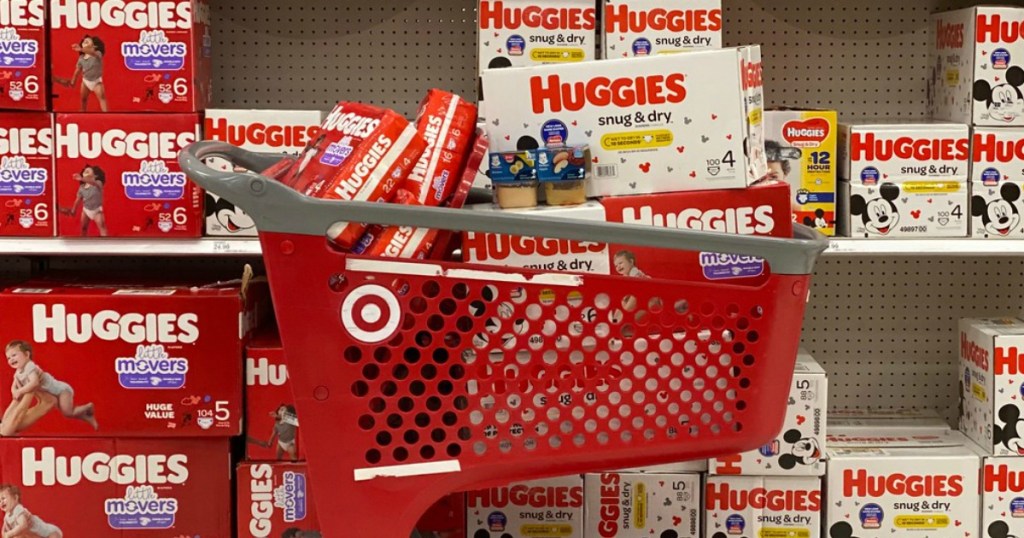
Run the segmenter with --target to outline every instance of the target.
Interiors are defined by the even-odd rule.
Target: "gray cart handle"
[[[820,232],[795,223],[793,239],[761,237],[613,223],[602,223],[506,212],[479,212],[448,208],[425,207],[365,202],[321,200],[306,196],[278,182],[255,173],[220,172],[207,167],[202,160],[216,155],[248,170],[264,170],[279,160],[282,156],[252,153],[225,143],[205,141],[191,144],[180,152],[178,159],[185,174],[203,188],[230,201],[250,215],[260,231],[310,235],[325,235],[330,226],[338,221],[544,237],[689,251],[702,251],[762,257],[767,260],[775,274],[803,275],[812,273],[816,257],[828,247],[828,240]]]

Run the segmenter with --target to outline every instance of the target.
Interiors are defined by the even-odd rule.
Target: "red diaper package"
[[[263,286],[249,286],[244,294],[239,287],[129,286],[90,284],[57,284],[47,281],[34,281],[0,292],[0,343],[7,361],[0,368],[0,405],[5,410],[0,435],[30,437],[224,437],[240,435],[242,422],[243,346],[256,322],[265,314]]]
[[[205,0],[51,0],[49,14],[50,59],[52,86],[53,110],[59,112],[198,112],[206,109],[212,97],[210,78],[212,65],[209,4]]]
[[[0,3],[0,109],[32,110],[39,111],[47,111],[47,97],[48,87],[46,53],[47,34],[45,20],[45,0],[5,0]]]
[[[58,207],[61,213],[56,232],[63,237],[87,236],[181,238],[199,237],[204,226],[203,192],[180,171],[177,154],[185,146],[197,140],[199,123],[197,114],[57,114],[56,119],[55,177]]]
[[[55,230],[53,168],[53,115],[42,112],[0,113],[0,236],[14,236],[53,237]]]
[[[362,104],[340,102],[325,120],[319,136],[308,144],[283,181],[305,195],[330,200],[389,202],[428,145],[405,118],[393,111]],[[367,226],[363,223],[343,222],[332,226],[328,233],[337,246],[347,250],[352,248],[360,239]]]
[[[149,538],[230,537],[232,527],[230,445],[226,439],[62,439],[5,439],[0,445],[0,508],[5,519],[26,517],[31,521],[29,531],[17,537],[145,537]]]
[[[245,462],[238,467],[237,478],[237,502],[238,538],[321,538],[315,507],[314,496],[309,487],[307,466],[303,463],[253,463]]]
[[[427,141],[427,147],[403,184],[403,188],[409,191],[422,206],[440,206],[455,189],[455,182],[462,172],[468,149],[473,141],[477,116],[476,106],[451,93],[431,88],[420,105],[417,115],[417,132]]]
[[[245,426],[247,439],[245,456],[248,461],[289,461],[304,460],[305,456],[299,433],[299,421],[295,409],[294,398],[282,347],[278,333],[272,328],[258,332],[248,344],[246,350],[246,405]]]

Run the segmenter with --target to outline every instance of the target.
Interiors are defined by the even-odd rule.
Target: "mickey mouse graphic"
[[[1003,422],[1003,426],[996,425],[993,437],[994,441],[994,445],[1002,444],[1002,446],[1018,455],[1024,455],[1024,447],[1021,443],[1021,436],[1018,430],[1018,426],[1022,421],[1020,417],[1020,411],[1014,404],[1007,404],[1000,408],[998,415],[999,420]]]
[[[1009,528],[1007,523],[1003,521],[995,521],[989,525],[987,532],[990,538],[1018,538],[1014,535],[1009,534]]]
[[[896,184],[886,183],[881,186],[879,190],[880,197],[869,201],[860,195],[851,196],[850,207],[851,214],[861,216],[863,223],[869,234],[887,235],[893,230],[900,220],[898,208],[893,202],[899,197],[900,189]]]
[[[243,212],[229,201],[224,198],[217,198],[206,192],[205,214],[207,218],[211,217],[215,217],[217,221],[225,231],[231,234],[237,234],[246,230],[252,229],[255,225],[251,217]]]
[[[848,522],[839,522],[834,524],[833,524],[829,531],[830,538],[858,538],[853,535],[853,528]]]
[[[808,437],[803,437],[800,431],[796,429],[792,429],[785,432],[782,440],[791,445],[792,445],[791,452],[779,455],[779,465],[784,469],[789,470],[794,468],[797,464],[804,465],[812,465],[819,462],[821,457],[821,450],[816,439]]]
[[[1021,199],[1021,190],[1018,185],[1011,183],[1004,183],[1000,189],[1000,198],[987,203],[984,197],[976,195],[972,197],[972,216],[981,217],[985,232],[985,237],[993,236],[1005,237],[1017,229],[1020,223],[1020,216],[1016,203]]]
[[[825,218],[825,214],[824,210],[819,208],[815,210],[813,220],[810,216],[803,218],[803,224],[806,226],[821,229],[827,228],[829,224]]]
[[[1005,83],[993,86],[986,80],[976,80],[973,89],[974,99],[979,102],[985,102],[987,107],[988,115],[991,120],[1008,123],[1012,123],[1019,117],[1024,116],[1024,92],[1021,88],[1024,84],[1024,69],[1015,66],[1008,69],[1005,74]]]

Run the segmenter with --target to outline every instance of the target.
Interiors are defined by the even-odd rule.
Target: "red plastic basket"
[[[223,174],[204,167],[199,159],[210,153],[225,154],[249,169],[260,169],[259,157],[221,144],[200,142],[182,152],[182,167],[197,183],[243,207],[257,222],[305,442],[323,531],[329,536],[405,537],[431,503],[451,492],[540,477],[701,458],[753,449],[775,436],[781,428],[813,262],[827,242],[817,233],[798,226],[802,239],[780,240],[632,226],[531,219],[501,214],[481,218],[472,212],[391,205],[326,202],[309,199],[256,174]],[[773,272],[759,287],[543,272],[450,263],[401,261],[347,255],[329,247],[323,232],[338,219],[549,236],[580,240],[596,237],[618,243],[758,255],[768,259]]]

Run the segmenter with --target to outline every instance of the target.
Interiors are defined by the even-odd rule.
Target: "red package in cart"
[[[247,440],[245,456],[248,461],[304,460],[305,456],[299,435],[299,421],[296,412],[292,390],[288,377],[288,372],[279,336],[275,330],[265,330],[255,335],[246,348],[246,432]]]
[[[211,99],[211,46],[209,6],[205,0],[142,0],[130,1],[78,0],[51,0],[49,14],[51,52],[50,57],[54,112],[198,112],[206,109]]]
[[[47,36],[45,20],[45,0],[6,0],[0,3],[0,77],[0,109],[11,109],[43,111],[47,110],[47,93],[48,83],[46,65],[46,50]]]
[[[396,191],[426,148],[427,143],[406,119],[393,111],[361,104],[342,102],[325,119],[319,136],[308,145],[284,182],[306,195],[330,200],[390,202]],[[366,228],[366,224],[350,222],[336,224],[327,233],[340,248],[349,249],[356,245]]]
[[[56,158],[55,173],[57,205],[63,215],[58,219],[57,233],[63,237],[86,236],[134,237],[199,237],[203,228],[202,191],[181,172],[177,160],[178,150],[197,140],[198,116],[193,114],[142,115],[136,114],[57,114],[56,119]]]
[[[309,486],[307,466],[303,463],[243,463],[237,468],[238,538],[321,538],[316,514],[314,498]]]
[[[458,96],[441,90],[431,89],[421,104],[417,116],[417,131],[426,141],[427,147],[409,174],[403,185],[422,206],[440,206],[454,191],[466,158],[468,149],[474,138],[477,113],[476,107]]]
[[[8,364],[0,370],[0,386],[0,405],[6,409],[0,431],[3,436],[148,437],[227,437],[241,433],[243,343],[263,309],[252,286],[244,300],[239,288],[159,287],[83,285],[56,285],[38,280],[0,293],[0,341]]]
[[[0,113],[0,236],[19,236],[52,237],[55,231],[53,169],[53,118],[50,113]]]
[[[229,443],[226,439],[138,440],[134,439],[6,439],[0,445],[0,510],[4,511],[5,529],[24,518],[30,522],[26,532],[6,535],[24,537],[79,537],[142,536],[157,538],[179,538],[183,536],[226,537],[231,535],[232,519]]]

